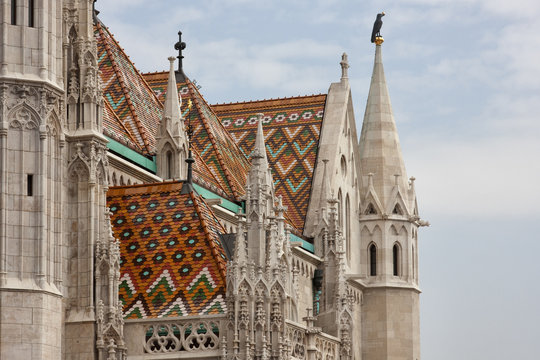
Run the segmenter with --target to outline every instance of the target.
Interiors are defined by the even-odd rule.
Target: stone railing
[[[193,358],[218,358],[224,353],[221,348],[225,331],[226,318],[224,314],[219,315],[189,316],[179,318],[143,319],[125,320],[124,331],[129,360],[172,359]],[[339,360],[340,343],[339,339],[321,332],[320,328],[312,327],[289,321],[285,321],[285,341],[288,358],[294,360]]]
[[[124,331],[129,359],[154,359],[156,354],[169,354],[182,357],[183,354],[200,357],[215,357],[220,355],[220,347],[225,328],[224,325],[225,315],[209,315],[205,316],[190,316],[175,318],[125,320]]]
[[[340,343],[339,339],[324,333],[321,333],[316,336],[315,341],[315,346],[317,350],[315,358],[318,360],[340,360],[339,351],[340,347]]]
[[[325,333],[321,332],[320,328],[309,328],[302,324],[286,321],[286,335],[288,352],[291,359],[314,360],[339,360],[340,343],[339,339]]]

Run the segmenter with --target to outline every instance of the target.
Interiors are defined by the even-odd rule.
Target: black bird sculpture
[[[376,20],[375,20],[371,37],[371,43],[374,43],[376,38],[376,37],[381,36],[380,34],[380,30],[382,26],[383,22],[382,21],[382,17],[386,14],[383,12],[378,14],[377,15]]]

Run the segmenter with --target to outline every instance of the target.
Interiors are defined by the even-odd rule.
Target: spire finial
[[[374,23],[371,37],[371,41],[372,43],[376,43],[377,46],[380,46],[384,41],[384,40],[380,32],[383,22],[382,21],[382,17],[386,14],[383,12],[379,13],[378,12],[376,19]]]
[[[186,43],[182,41],[181,37],[183,32],[179,31],[178,32],[179,39],[178,42],[174,45],[174,49],[178,51],[178,69],[176,72],[176,77],[178,82],[184,82],[186,81],[186,77],[183,71],[183,60],[184,56],[183,56],[182,52],[186,47]]]
[[[168,128],[169,123],[174,127],[170,130],[174,136],[178,134],[181,118],[181,98],[178,93],[176,79],[174,71],[174,65],[175,57],[172,56],[167,58],[170,63],[170,67],[164,106],[163,110],[163,125],[164,129]]]
[[[342,71],[341,81],[342,80],[348,79],[348,68],[350,67],[348,61],[348,55],[344,52],[342,55],[342,60],[340,63]]]
[[[186,43],[184,42],[182,42],[181,35],[182,37],[182,32],[180,31],[178,31],[179,40],[174,46],[175,50],[177,50],[179,54],[177,57],[179,59],[178,66],[178,72],[182,72],[183,66],[183,60],[181,60],[185,57],[182,55],[182,51],[186,48]]]
[[[195,161],[192,156],[192,145],[193,127],[191,123],[191,117],[188,117],[187,131],[188,145],[188,158],[184,161],[188,164],[187,175],[187,179],[184,183],[181,190],[181,194],[185,194],[188,193],[193,192],[193,188],[192,181],[193,183],[192,174],[192,165]]]
[[[266,151],[264,141],[264,134],[262,124],[263,119],[264,115],[263,113],[257,113],[258,123],[257,131],[256,136],[254,148],[252,155],[254,157],[266,158]]]

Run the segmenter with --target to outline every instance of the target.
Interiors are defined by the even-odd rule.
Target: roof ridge
[[[216,156],[220,164],[227,179],[229,187],[232,189],[233,195],[236,199],[240,199],[240,195],[235,185],[232,180],[231,175],[229,171],[222,158],[222,155],[220,151],[218,151],[218,147],[212,131],[210,131],[209,124],[207,124],[207,118],[205,121],[205,117],[202,111],[197,96],[194,96],[194,101],[204,127],[213,146],[216,153]],[[189,80],[187,82],[189,91],[196,91],[202,100],[205,101],[203,96],[198,92]],[[236,146],[239,153],[243,155],[234,141],[233,142],[231,138],[232,143]],[[231,135],[223,128],[224,132],[229,136]],[[213,112],[212,108],[208,105],[209,109]],[[217,122],[223,127],[220,121]],[[214,113],[215,116],[219,119],[219,117]]]
[[[158,74],[167,73],[166,69],[165,71],[161,71],[145,72],[141,72],[141,75],[144,75],[142,76],[147,75]]]
[[[117,121],[122,127],[129,135],[132,141],[136,144],[138,144],[138,142],[133,136],[129,130],[125,125],[119,118],[116,113],[112,108],[109,102],[108,101],[104,101],[106,108],[107,106],[110,110],[110,113],[112,113],[114,117]]]
[[[255,103],[268,102],[280,100],[290,100],[301,99],[318,97],[323,96],[327,96],[327,94],[323,93],[318,93],[320,94],[302,95],[287,97],[281,97],[265,99],[253,100],[243,101],[231,102],[217,103],[210,106],[223,106],[232,105],[251,104]]]
[[[165,185],[169,185],[178,183],[182,183],[185,181],[183,180],[171,180],[167,181],[163,180],[165,181],[159,181],[148,183],[125,185],[109,186],[109,189],[116,188],[114,189],[125,188],[132,188],[147,187]]]
[[[148,153],[150,153],[150,146],[146,129],[139,119],[132,101],[130,93],[126,87],[125,82],[118,68],[118,65],[112,54],[109,43],[106,40],[104,43],[105,50],[111,61],[113,69],[118,79],[123,92],[130,111],[139,131],[144,144]],[[103,27],[101,22],[97,22],[97,27],[99,32],[101,36],[105,39]],[[127,58],[127,56],[113,36],[107,29],[110,38],[118,47]],[[136,69],[128,56],[128,59],[133,66],[136,71]]]
[[[228,197],[227,193],[226,193],[225,189],[223,189],[218,178],[216,176],[207,165],[205,161],[204,162],[202,157],[196,149],[192,148],[192,152],[199,158],[201,159],[203,165],[208,171],[208,172],[219,186],[220,186],[219,190],[221,191]],[[207,189],[212,191],[214,191],[211,189]]]
[[[205,205],[210,211],[212,215],[215,219],[217,224],[222,227],[224,231],[223,227],[215,217],[215,214],[210,209],[202,197],[202,196],[195,197],[194,193],[190,192],[189,194],[198,215],[199,220],[205,234],[206,239],[210,248],[215,261],[216,261],[218,267],[224,284],[226,283],[226,267],[218,259],[219,254],[217,251],[213,242],[210,238],[210,232],[200,208],[198,201],[202,201]]]

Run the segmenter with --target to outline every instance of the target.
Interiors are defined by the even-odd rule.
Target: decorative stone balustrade
[[[321,332],[319,328],[309,328],[302,324],[286,321],[286,338],[288,342],[288,352],[291,360],[298,360],[339,360],[340,340],[337,338]],[[309,337],[313,337],[314,348],[309,347],[310,340]]]
[[[159,358],[170,359],[190,358],[194,357],[201,358],[217,358],[223,355],[222,344],[224,340],[226,319],[225,315],[192,316],[179,318],[147,319],[125,320],[124,330],[129,360],[146,360]],[[339,360],[340,340],[327,334],[320,332],[320,329],[289,321],[285,321],[285,341],[289,360]]]
[[[221,338],[224,334],[225,329],[224,325],[225,315],[194,316],[188,316],[180,318],[146,319],[125,320],[125,335],[129,351],[129,359],[153,359],[159,354],[175,353],[178,355],[185,354],[189,356],[206,357],[215,357],[220,355]]]

